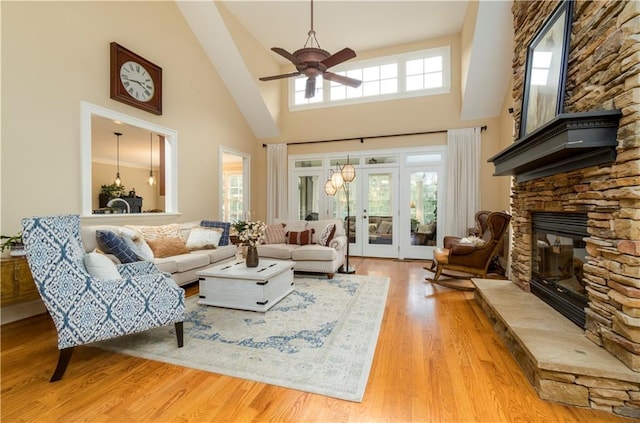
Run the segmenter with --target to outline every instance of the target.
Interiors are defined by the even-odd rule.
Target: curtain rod
[[[430,131],[409,133],[393,134],[373,136],[354,137],[350,138],[344,138],[325,140],[308,141],[296,142],[290,142],[285,145],[291,145],[314,144],[319,143],[338,142],[359,140],[363,144],[365,139],[374,139],[394,137],[409,136],[430,134],[445,133],[448,131],[446,130],[436,130],[434,131]],[[487,125],[481,126],[481,131],[487,130]],[[268,145],[263,143],[263,149]]]

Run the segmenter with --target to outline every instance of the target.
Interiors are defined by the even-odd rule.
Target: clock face
[[[128,94],[137,101],[147,102],[152,99],[155,91],[154,82],[151,76],[145,67],[140,64],[133,61],[128,61],[123,63],[120,69],[120,79]]]

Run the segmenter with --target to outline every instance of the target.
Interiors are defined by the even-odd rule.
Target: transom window
[[[350,61],[329,70],[337,74],[361,80],[362,84],[357,88],[350,87],[318,77],[316,81],[316,93],[314,97],[305,99],[306,77],[291,78],[290,83],[289,110],[302,110],[312,108],[329,107],[346,104],[381,101],[410,97],[450,93],[450,46],[436,48],[412,52],[399,55],[381,57],[364,61]]]

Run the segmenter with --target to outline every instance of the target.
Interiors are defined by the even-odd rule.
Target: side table
[[[0,305],[17,303],[39,298],[39,294],[31,274],[26,257],[1,258],[0,301]]]

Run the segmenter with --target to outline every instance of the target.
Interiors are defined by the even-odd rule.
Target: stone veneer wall
[[[634,371],[640,371],[640,1],[604,1],[575,1],[566,87],[565,112],[621,109],[623,114],[618,133],[617,160],[613,163],[559,174],[522,183],[515,181],[512,196],[513,219],[512,280],[527,291],[531,274],[531,213],[537,211],[588,212],[588,230],[587,249],[589,256],[583,270],[589,297],[586,334],[593,342],[604,347]],[[515,33],[513,68],[514,120],[519,125],[527,47],[531,39],[557,5],[557,1],[515,1],[512,8]],[[640,409],[640,393],[636,392],[611,400],[619,405],[628,401]]]

